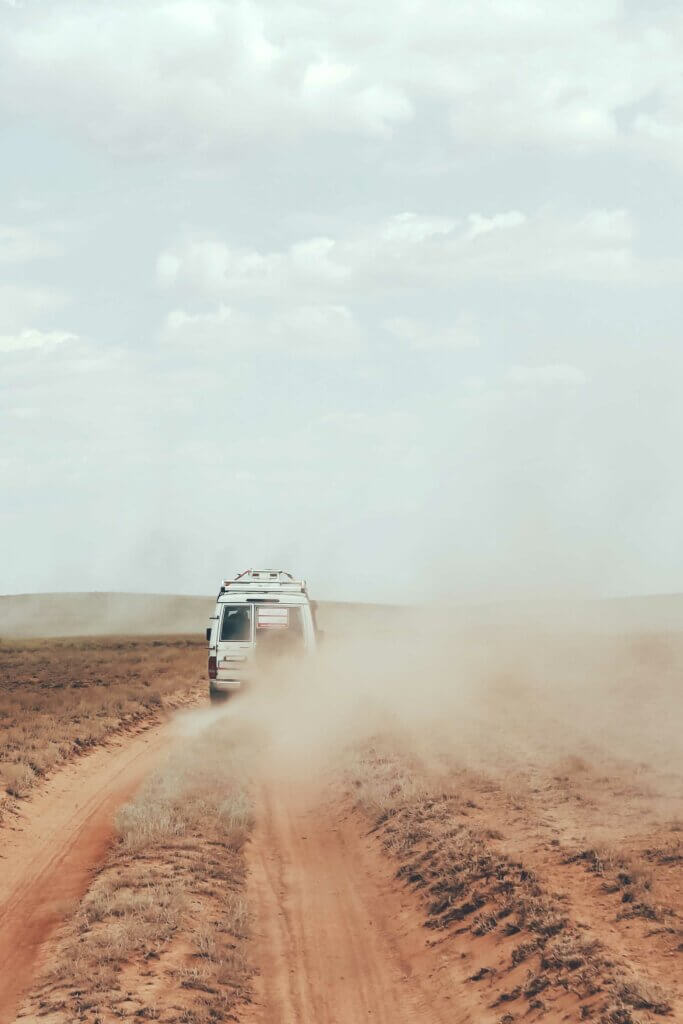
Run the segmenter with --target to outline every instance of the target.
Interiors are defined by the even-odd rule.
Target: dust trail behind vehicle
[[[420,856],[440,856],[452,833],[462,834],[484,864],[510,865],[511,906],[517,907],[519,939],[496,942],[499,908],[482,883],[470,905],[447,895],[443,919],[437,915],[433,927],[446,930],[451,992],[464,1014],[482,1022],[501,1019],[491,1002],[522,999],[542,1006],[538,991],[549,984],[548,1005],[568,981],[566,965],[585,963],[586,986],[602,984],[612,1011],[628,1022],[636,1006],[645,1022],[656,1007],[681,1006],[669,967],[683,941],[680,830],[683,826],[683,752],[680,747],[682,634],[602,634],[578,631],[545,621],[532,627],[464,627],[445,617],[411,610],[379,629],[357,622],[353,633],[330,635],[315,666],[283,666],[234,701],[225,714],[258,722],[270,737],[257,771],[263,780],[262,817],[252,852],[256,903],[264,949],[295,949],[294,962],[305,962],[307,944],[296,923],[312,894],[296,882],[299,864],[306,864],[309,889],[332,883],[313,852],[333,843],[332,829],[348,836],[348,816],[354,803],[352,763],[362,755],[382,768],[389,754],[415,784],[412,795],[402,787],[405,830],[398,821],[381,834],[380,849],[404,851],[400,869],[420,880]],[[263,1019],[334,1020],[329,1007],[316,1002],[299,970],[275,983],[269,962],[261,961]],[[321,907],[314,902],[306,919],[319,921],[310,940],[310,969],[334,992],[334,951]],[[395,813],[396,773],[389,771],[378,799],[378,822]],[[368,922],[377,896],[341,872],[348,903],[360,886]],[[426,938],[421,921],[415,921],[410,961],[417,962]],[[419,978],[401,1010],[408,1021],[420,991]],[[385,978],[395,971],[400,949],[384,959]],[[546,956],[558,973],[542,966],[544,943],[560,933]],[[433,855],[428,825],[433,803],[437,808]],[[442,866],[446,877],[459,871],[456,853]],[[439,1020],[438,1002],[423,1010],[423,1020]],[[582,1011],[573,995],[562,1011],[579,1016]],[[490,979],[475,994],[469,975]],[[338,1019],[356,1020],[362,1002]],[[523,973],[533,967],[535,980],[524,987]],[[350,859],[361,865],[364,859],[354,844]],[[448,932],[448,906],[458,927]],[[310,795],[313,778],[320,794],[317,803]],[[342,991],[334,1001],[337,1008],[350,996]],[[442,887],[436,864],[431,884]],[[541,923],[526,927],[534,912]]]

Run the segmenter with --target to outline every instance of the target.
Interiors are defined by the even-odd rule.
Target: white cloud
[[[181,309],[172,310],[166,318],[162,339],[167,343],[199,348],[219,345],[229,349],[248,347],[251,340],[251,325],[246,317],[229,307],[221,304],[217,309],[199,313],[189,313]]]
[[[527,386],[541,386],[563,384],[578,386],[586,383],[586,375],[580,368],[567,364],[550,364],[541,366],[513,366],[508,373],[508,377],[513,383]]]
[[[381,240],[390,243],[401,243],[418,244],[450,234],[456,228],[457,220],[451,218],[439,216],[426,216],[418,215],[413,212],[403,212],[390,217],[379,226],[378,234]]]
[[[511,211],[506,213],[494,215],[490,217],[483,216],[476,213],[470,214],[468,218],[469,228],[467,234],[470,239],[489,232],[508,229],[518,227],[526,223],[527,217],[522,213],[518,211]]]
[[[414,115],[414,106],[400,88],[378,83],[366,86],[354,95],[349,105],[349,112],[346,119],[351,127],[368,136],[386,140],[391,138],[398,126],[405,122],[410,122]]]
[[[68,332],[60,331],[43,331],[35,329],[24,329],[20,333],[0,335],[0,353],[23,352],[39,349],[46,349],[51,350],[59,346],[78,340],[77,336]]]
[[[575,218],[544,209],[530,217],[516,210],[488,216],[473,214],[464,221],[442,216],[423,216],[407,211],[350,231],[338,238],[321,237],[302,240],[278,252],[238,249],[214,240],[181,242],[160,254],[157,264],[157,278],[162,287],[185,287],[199,294],[218,296],[247,296],[313,303],[330,296],[390,293],[411,286],[447,287],[458,281],[572,280],[622,283],[657,274],[657,266],[643,268],[634,251],[636,232],[628,211],[597,209]],[[671,275],[672,266],[661,270]]]
[[[14,333],[23,329],[27,323],[36,323],[67,304],[68,298],[66,294],[58,289],[28,284],[8,284],[0,284],[0,333]]]
[[[38,259],[48,259],[53,258],[58,254],[59,250],[55,243],[45,237],[41,233],[23,226],[4,225],[0,224],[0,263],[12,264],[29,262]]]
[[[328,126],[333,126],[337,131],[345,129],[381,139],[390,139],[396,126],[411,120],[414,114],[413,105],[401,89],[381,82],[368,84],[368,76],[359,68],[338,61],[324,60],[312,63],[304,70],[300,93],[304,109],[325,119]]]
[[[577,226],[579,231],[588,233],[597,240],[603,240],[609,243],[617,242],[630,243],[634,237],[634,228],[632,220],[627,210],[621,209],[598,209],[590,211],[580,219]]]
[[[412,117],[412,106],[398,83],[387,80],[384,72],[365,61],[348,70],[343,59],[319,57],[326,48],[326,32],[315,13],[286,3],[282,10],[248,0],[229,5],[216,0],[154,0],[146,4],[108,0],[96,5],[74,5],[66,0],[57,0],[38,18],[15,16],[7,22],[0,58],[4,73],[0,79],[7,104],[12,110],[48,109],[94,140],[119,153],[142,155],[183,152],[190,148],[204,152],[234,150],[266,134],[275,142],[321,129],[387,138],[395,125]]]
[[[183,247],[164,251],[160,255],[157,262],[157,281],[163,287],[168,287],[177,283],[181,277],[190,285],[209,292],[220,291],[225,287],[230,275],[230,268],[236,261],[228,246],[221,242],[208,240],[197,242],[188,242]]]
[[[421,104],[437,103],[457,140],[497,146],[529,141],[555,147],[588,149],[656,143],[663,154],[680,156],[683,148],[683,85],[678,74],[683,21],[676,7],[648,12],[647,20],[615,0],[574,3],[569,10],[545,0],[488,0],[475,6],[439,0],[399,5],[348,0],[340,11],[285,1],[276,4],[261,0],[226,5],[218,0],[149,0],[104,0],[96,5],[53,0],[48,7],[5,9],[0,61],[3,102],[10,110],[49,112],[110,149],[131,154],[237,151],[247,142],[282,144],[314,132],[351,133],[383,140],[414,120]],[[635,115],[624,128],[618,114],[656,95],[655,110]]]
[[[349,309],[342,305],[305,305],[291,308],[275,316],[269,326],[269,334],[276,343],[288,350],[323,356],[330,355],[342,356],[357,352],[363,340],[362,332]]]
[[[276,353],[327,358],[344,356],[357,352],[363,341],[363,334],[351,311],[343,305],[307,305],[295,306],[273,313],[260,315],[249,313],[221,304],[217,309],[191,314],[179,308],[168,314],[162,334],[163,343],[190,352],[195,349],[209,349],[216,353],[235,351],[271,351]]]
[[[395,317],[385,320],[383,325],[387,331],[409,348],[418,351],[436,351],[469,349],[478,347],[480,340],[476,325],[471,317],[459,314],[453,326],[434,326],[425,322],[406,317]]]
[[[27,406],[23,407],[16,407],[6,410],[6,415],[15,419],[28,421],[40,418],[41,412],[39,408],[35,406]]]
[[[311,64],[307,67],[303,77],[302,88],[304,95],[309,94],[312,98],[317,99],[327,90],[333,90],[351,79],[354,73],[354,68],[339,62],[333,62],[329,60],[323,60]]]
[[[197,240],[181,243],[161,253],[157,262],[157,280],[162,287],[169,288],[175,285],[188,286],[195,291],[209,295],[238,293],[261,296],[282,294],[292,289],[305,290],[332,289],[344,283],[349,276],[351,270],[333,259],[336,245],[332,239],[319,237],[295,243],[284,252],[259,252],[255,250],[233,248],[226,243],[213,240]]]

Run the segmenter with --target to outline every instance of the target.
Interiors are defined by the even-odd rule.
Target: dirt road
[[[344,816],[343,810],[310,786],[282,783],[263,785],[256,811],[257,824],[250,850],[250,901],[256,913],[254,952],[259,970],[256,999],[242,1020],[263,1024],[353,1024],[369,1019],[380,1024],[416,1024],[422,1022],[455,1024],[472,1020],[465,1006],[454,1006],[452,985],[440,978],[438,953],[429,948],[414,902],[398,893],[390,867],[363,837],[357,821]]]
[[[445,970],[421,925],[421,915],[409,893],[396,886],[391,865],[363,833],[363,823],[339,803],[330,804],[329,789],[315,788],[297,778],[283,783],[275,770],[266,770],[256,798],[256,829],[249,847],[249,901],[256,918],[251,953],[257,971],[255,999],[239,1016],[244,1023],[345,1024],[370,1019],[380,1024],[465,1023],[473,1019],[464,1006],[454,1006],[452,971]],[[3,834],[3,867],[0,884],[0,1024],[14,1023],[22,994],[28,990],[51,951],[50,935],[69,917],[103,859],[112,836],[115,813],[157,761],[171,737],[206,717],[206,711],[120,741],[61,771],[25,808],[15,831]],[[37,1019],[37,1009],[21,1019]]]
[[[8,1024],[13,1020],[19,998],[32,979],[41,948],[60,921],[70,913],[88,885],[94,868],[102,859],[112,835],[115,811],[130,795],[150,768],[168,740],[171,725],[167,723],[149,729],[134,736],[124,736],[63,769],[26,804],[15,825],[3,827],[0,864],[0,1024]]]

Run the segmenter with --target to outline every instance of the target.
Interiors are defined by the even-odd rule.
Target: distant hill
[[[156,635],[183,633],[203,634],[215,604],[215,596],[197,596],[94,592],[90,593],[55,593],[0,596],[0,638],[111,635],[129,634]],[[381,628],[383,606],[365,606],[323,601],[319,606],[319,623],[322,629],[332,628],[343,630],[373,614],[373,628]],[[390,613],[386,619],[393,621],[394,616]],[[372,613],[360,610],[372,608]]]
[[[321,628],[333,632],[349,633],[366,630],[421,629],[429,623],[437,634],[444,630],[489,628],[571,630],[597,632],[683,632],[683,594],[649,596],[578,602],[511,602],[474,606],[453,606],[444,602],[418,609],[405,606],[320,602],[318,620]],[[0,596],[0,638],[131,634],[158,635],[181,633],[202,634],[214,607],[215,597],[94,592],[12,595]]]
[[[606,633],[625,632],[683,632],[683,594],[649,595],[578,601],[556,600],[495,603],[460,609],[462,622],[473,626],[522,627],[529,625],[533,627]]]
[[[215,598],[207,597],[96,592],[92,593],[68,593],[16,595],[0,596],[0,637],[17,636],[58,636],[81,635],[196,633],[203,631]]]

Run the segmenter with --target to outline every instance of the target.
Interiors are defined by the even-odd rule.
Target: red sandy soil
[[[390,867],[361,833],[358,821],[317,786],[272,782],[261,787],[256,810],[257,825],[249,853],[252,905],[257,909],[253,948],[258,971],[254,1004],[239,1018],[243,1021],[271,1024],[375,1021],[379,1024],[409,1024],[465,1021],[469,1019],[460,999],[458,1012],[451,984],[437,979],[438,962],[427,948],[427,938],[414,900],[395,885]]]
[[[170,727],[165,723],[132,736],[125,735],[57,773],[23,808],[16,823],[2,831],[0,846],[0,964],[0,1023],[12,1022],[19,997],[35,973],[38,953],[59,922],[71,913],[88,886],[94,869],[102,859],[112,838],[114,813],[140,783],[168,741]]]

